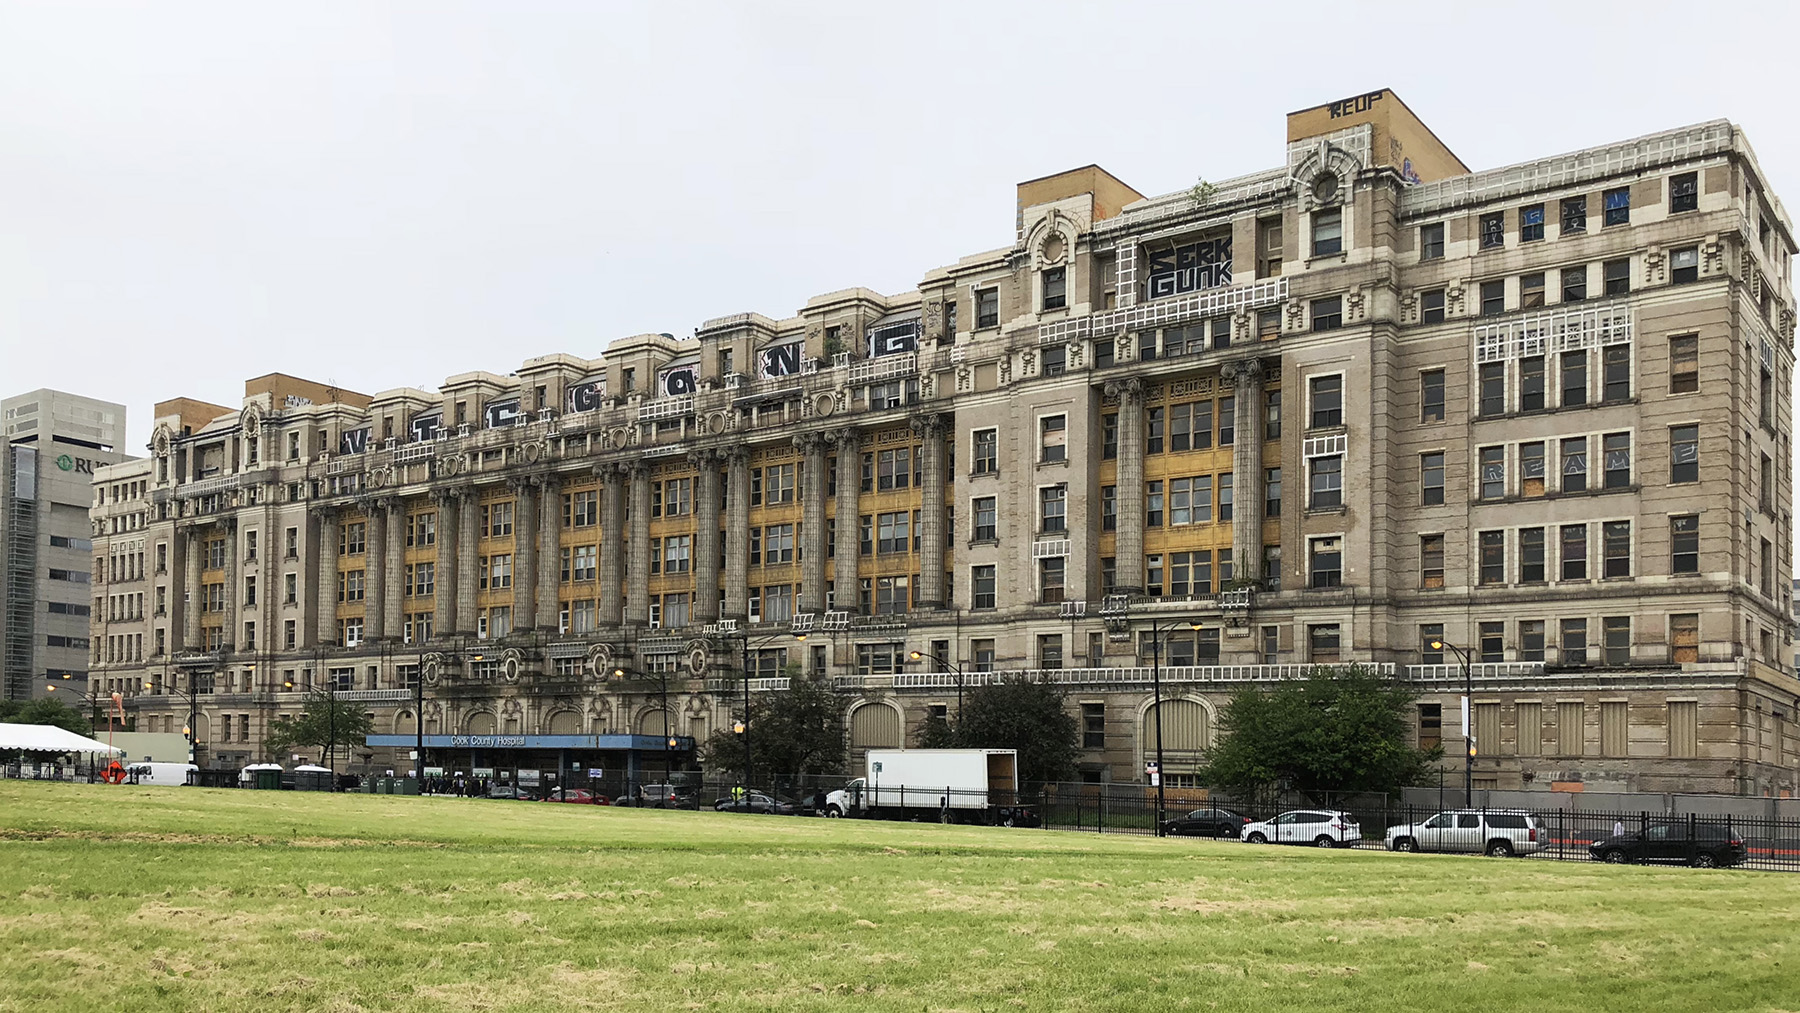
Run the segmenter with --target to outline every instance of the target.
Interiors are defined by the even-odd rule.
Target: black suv
[[[614,799],[613,805],[671,809],[698,809],[698,804],[691,788],[684,785],[653,783],[640,786],[636,794]]]
[[[1240,836],[1244,825],[1251,822],[1250,818],[1228,809],[1214,807],[1194,810],[1185,815],[1166,820],[1162,823],[1162,831],[1165,836],[1204,836],[1216,838],[1235,838]]]
[[[1659,823],[1594,842],[1589,849],[1594,859],[1616,864],[1628,863],[1677,862],[1701,867],[1730,866],[1743,862],[1747,854],[1744,839],[1728,826],[1720,823]]]

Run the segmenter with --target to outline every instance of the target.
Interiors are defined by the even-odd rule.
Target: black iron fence
[[[749,788],[731,780],[678,771],[664,780],[629,782],[617,778],[573,776],[560,785],[524,786],[509,797],[540,799],[559,788],[589,792],[601,803],[697,810],[746,810],[752,813],[1019,826],[1069,832],[1215,839],[1245,847],[1289,845],[1380,850],[1510,855],[1531,860],[1631,862],[1730,866],[1800,872],[1800,817],[1771,815],[1525,806],[1446,807],[1412,804],[1388,795],[1343,795],[1314,804],[1290,798],[1240,802],[1195,789],[1165,789],[1160,810],[1156,789],[1140,785],[1062,783],[1019,792],[977,792],[918,785],[863,785],[860,791],[845,791],[847,779],[838,774],[778,777]],[[14,762],[0,765],[0,777],[60,781],[98,781],[100,769],[88,764]],[[236,771],[202,771],[201,786],[237,787]],[[427,780],[427,793],[474,794],[441,777]]]

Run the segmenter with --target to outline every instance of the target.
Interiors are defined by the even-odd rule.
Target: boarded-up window
[[[653,709],[645,712],[639,717],[636,734],[654,736],[661,738],[667,729],[672,732],[676,727],[672,724],[665,725],[665,712],[661,709]]]
[[[402,711],[396,714],[394,721],[394,734],[405,735],[417,734],[416,722],[412,711]]]
[[[1164,700],[1162,704],[1162,731],[1164,752],[1199,752],[1211,747],[1211,730],[1208,712],[1200,703],[1190,700]],[[1156,744],[1157,724],[1157,709],[1153,707],[1145,712],[1142,742],[1144,754],[1153,756]]]
[[[1690,663],[1698,661],[1699,628],[1699,617],[1697,613],[1671,614],[1669,630],[1672,657],[1674,663]]]
[[[1583,715],[1584,705],[1579,702],[1564,702],[1557,705],[1558,715],[1558,754],[1566,756],[1580,756],[1583,752]]]
[[[473,735],[490,735],[496,733],[497,725],[495,716],[489,712],[477,712],[470,715],[466,721],[466,733]]]
[[[581,722],[580,715],[573,711],[564,710],[551,715],[547,728],[547,734],[558,735],[572,735],[579,734],[581,730]],[[660,734],[660,728],[656,734]]]
[[[1621,701],[1601,703],[1601,737],[1602,755],[1609,757],[1626,757],[1629,751],[1628,734],[1628,704]]]
[[[1667,714],[1669,755],[1676,758],[1691,758],[1697,756],[1697,704],[1693,701],[1669,701]]]
[[[893,708],[878,704],[861,706],[851,715],[851,748],[898,748],[901,744],[900,716]]]
[[[1522,756],[1536,756],[1541,754],[1542,744],[1542,722],[1540,705],[1535,702],[1518,703],[1516,709],[1517,741],[1517,753]]]
[[[1475,755],[1484,756],[1496,756],[1501,754],[1501,724],[1500,705],[1496,703],[1476,703],[1474,707],[1473,724]]]
[[[1419,748],[1429,750],[1437,747],[1441,744],[1442,704],[1418,704],[1418,738]]]

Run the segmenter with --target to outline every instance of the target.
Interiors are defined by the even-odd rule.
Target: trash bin
[[[399,780],[399,793],[408,796],[418,796],[420,793],[419,781],[415,778],[409,777]]]

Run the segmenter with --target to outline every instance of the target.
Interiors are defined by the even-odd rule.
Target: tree
[[[1331,792],[1387,792],[1426,781],[1442,749],[1422,750],[1406,744],[1414,695],[1404,687],[1383,679],[1366,666],[1312,667],[1302,679],[1280,682],[1271,687],[1248,686],[1235,694],[1220,714],[1223,741],[1212,750],[1201,778],[1246,800],[1283,788],[1295,790],[1318,803]]]
[[[285,715],[273,721],[264,740],[265,751],[271,758],[284,756],[297,746],[317,747],[320,760],[329,751],[340,745],[358,746],[374,728],[371,717],[354,703],[337,699],[330,693],[316,691],[308,695],[299,716]]]
[[[927,747],[927,739],[963,748],[996,748],[1017,750],[1021,782],[1034,784],[1068,779],[1074,776],[1079,749],[1079,723],[1066,709],[1064,694],[1052,684],[1012,677],[997,683],[978,687],[968,692],[961,713],[946,724],[948,735],[930,723],[920,732],[920,746]]]
[[[753,700],[750,735],[754,774],[767,779],[842,773],[845,760],[844,698],[838,695],[826,678],[803,676],[798,665],[789,665],[785,671],[791,688]],[[736,778],[743,779],[744,745],[742,735],[727,727],[712,734],[700,748],[700,761],[707,770],[726,772]]]
[[[92,737],[93,727],[88,718],[84,717],[79,710],[64,704],[59,700],[47,697],[26,701],[12,700],[0,701],[0,722],[56,726],[85,737]]]

